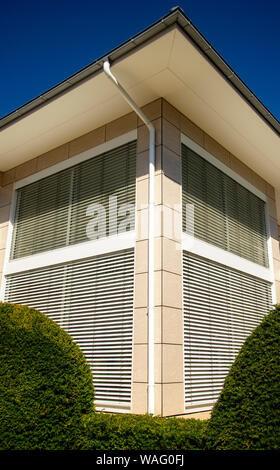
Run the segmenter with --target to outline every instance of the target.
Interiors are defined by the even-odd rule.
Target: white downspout
[[[103,69],[108,78],[113,82],[128,103],[135,112],[149,129],[149,195],[148,218],[148,302],[148,413],[155,415],[154,414],[154,331],[154,184],[155,162],[155,128],[151,122],[124,89],[110,70],[110,64],[108,60],[103,62]]]

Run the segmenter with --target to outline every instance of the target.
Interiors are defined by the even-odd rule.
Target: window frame
[[[14,183],[13,187],[6,245],[6,250],[4,259],[0,297],[3,302],[6,288],[6,276],[9,274],[14,274],[33,269],[37,269],[57,264],[69,262],[111,252],[135,248],[136,236],[136,230],[129,232],[125,232],[100,239],[87,241],[30,255],[12,260],[10,256],[12,248],[12,242],[16,213],[17,197],[18,195],[17,190],[23,187],[64,170],[116,148],[127,143],[137,140],[137,128],[131,131],[102,144],[91,148],[72,157],[33,174]],[[135,221],[136,219],[136,206],[135,208]]]
[[[212,154],[181,132],[181,144],[185,145],[200,156],[250,191],[265,202],[265,220],[267,235],[268,261],[269,265],[268,268],[252,262],[246,259],[203,241],[197,238],[192,237],[183,232],[182,222],[181,225],[181,259],[183,267],[183,253],[186,251],[198,256],[234,269],[261,279],[271,283],[271,287],[272,303],[276,303],[276,289],[273,263],[272,244],[272,240],[269,220],[268,203],[268,199],[266,195],[226,165],[219,160]],[[215,401],[199,406],[192,406],[185,409],[185,369],[184,371],[183,383],[184,387],[184,408],[186,413],[207,412],[212,410]],[[182,286],[182,311],[184,317],[184,290]],[[183,343],[182,354],[183,365],[184,363],[184,354],[185,348]],[[181,183],[181,205],[182,203],[182,185]],[[182,285],[183,283],[183,272],[182,274]]]
[[[209,152],[185,135],[181,133],[181,143],[196,153],[238,183],[265,202],[265,221],[267,236],[267,240],[268,260],[269,266],[265,267],[209,243],[184,233],[182,229],[182,251],[188,251],[194,254],[221,264],[267,281],[271,283],[273,304],[276,302],[276,296],[275,281],[273,265],[272,244],[268,208],[268,199],[266,195],[234,171],[219,160]],[[182,193],[181,200],[182,202]],[[181,189],[182,192],[182,184]]]

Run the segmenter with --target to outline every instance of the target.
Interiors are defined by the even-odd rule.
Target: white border
[[[97,399],[94,403],[96,404],[95,408],[97,412],[111,413],[126,414],[132,414],[131,407],[123,405],[122,408],[120,404],[118,406],[117,403],[115,408],[112,404],[111,404],[107,406],[103,403],[105,402],[97,401]]]
[[[88,241],[56,249],[9,261],[6,267],[5,275],[9,275],[21,272],[33,270],[64,263],[68,263],[74,261],[109,253],[117,251],[122,251],[130,248],[134,248],[135,244],[135,231],[130,231],[96,240]]]
[[[272,270],[239,256],[215,246],[197,238],[194,238],[184,233],[182,235],[182,250],[186,251],[234,269],[262,279],[267,281],[273,283],[274,278]]]

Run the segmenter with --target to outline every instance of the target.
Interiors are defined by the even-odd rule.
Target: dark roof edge
[[[177,23],[186,34],[231,84],[246,100],[270,126],[280,136],[280,123],[277,119],[263,104],[223,59],[213,47],[193,24],[180,7],[176,7],[152,25],[103,56],[37,97],[28,102],[0,119],[0,129],[5,127],[11,124],[57,96],[75,86],[79,83],[93,75],[102,69],[102,63],[105,58],[109,58],[111,62],[113,62],[171,26]]]

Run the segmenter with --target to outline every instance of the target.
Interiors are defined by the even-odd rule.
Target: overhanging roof
[[[192,24],[180,9],[178,7],[156,23],[105,56],[109,57],[113,71],[135,101],[141,106],[162,96],[215,139],[274,186],[280,189],[279,181],[280,168],[279,147],[280,123],[275,118],[236,75]],[[102,57],[92,64],[32,101],[0,120],[0,170],[5,171],[38,155],[58,146],[131,111],[128,105],[124,101],[102,71]]]
[[[175,7],[172,11],[155,23],[110,52],[95,61],[89,65],[39,96],[0,119],[0,128],[4,127],[13,121],[28,113],[32,110],[55,97],[59,94],[64,92],[90,76],[101,70],[104,58],[110,57],[110,61],[113,62],[145,42],[174,24],[178,24],[201,50],[213,63],[219,70],[232,84],[264,118],[280,135],[280,123],[238,76],[199,31],[185,14],[181,8]]]

